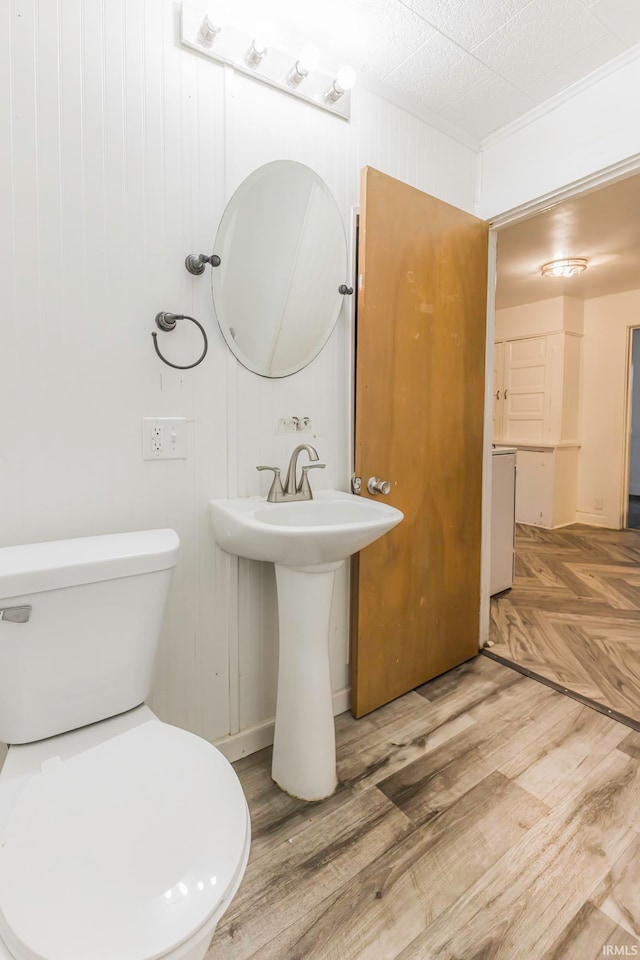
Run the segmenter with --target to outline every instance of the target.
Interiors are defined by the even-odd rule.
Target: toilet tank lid
[[[0,599],[19,597],[34,593],[172,568],[177,560],[179,541],[177,533],[171,529],[150,530],[46,542],[0,548]]]

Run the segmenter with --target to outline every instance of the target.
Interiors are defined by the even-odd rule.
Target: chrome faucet
[[[269,470],[274,471],[274,479],[267,497],[267,501],[275,503],[308,500],[314,499],[308,477],[308,470],[316,468],[324,468],[326,464],[317,462],[319,458],[317,452],[311,445],[301,444],[293,450],[287,470],[286,480],[283,488],[280,473],[280,468],[260,465],[255,468],[260,471]],[[306,451],[311,462],[301,468],[301,477],[298,483],[297,478],[297,464],[298,456],[302,451]]]

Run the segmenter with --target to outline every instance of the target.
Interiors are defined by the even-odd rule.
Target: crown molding
[[[640,58],[640,43],[631,48],[545,101],[488,136],[480,141],[480,149],[484,151],[498,144],[569,101],[579,94],[589,89],[624,67],[634,62]]]

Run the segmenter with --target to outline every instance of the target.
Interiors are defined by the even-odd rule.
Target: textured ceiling
[[[304,42],[312,42],[320,48],[327,62],[352,64],[362,74],[387,87],[396,97],[407,98],[425,110],[438,115],[479,140],[519,117],[640,42],[640,0],[320,0],[217,0],[215,8],[223,7],[230,18],[250,31],[258,25],[270,25],[277,39],[279,30]]]
[[[502,308],[564,295],[584,299],[640,288],[640,174],[561,203],[543,213],[504,229],[498,233],[496,307]],[[585,273],[572,278],[542,278],[539,271],[544,262],[568,257],[587,257],[591,261]]]

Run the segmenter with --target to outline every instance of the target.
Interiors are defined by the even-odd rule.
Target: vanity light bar
[[[352,68],[343,68],[334,76],[318,67],[318,55],[314,48],[305,47],[296,58],[265,42],[260,36],[247,34],[231,25],[219,23],[212,14],[189,0],[183,0],[181,7],[181,42],[184,47],[229,66],[243,74],[348,121],[351,113],[351,88],[355,82],[355,74]]]

